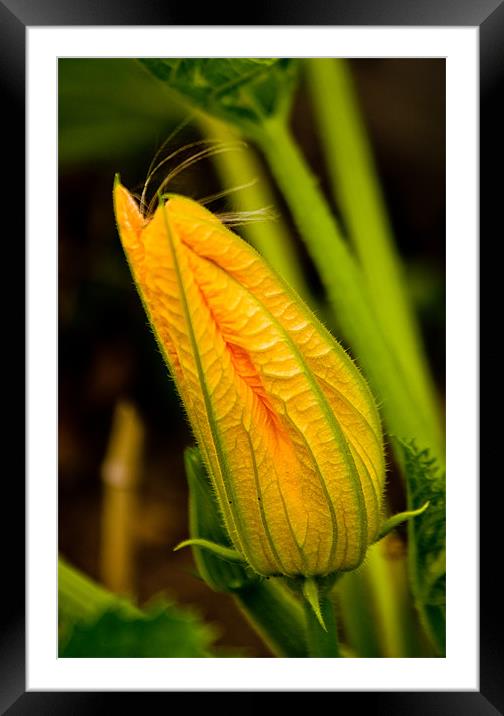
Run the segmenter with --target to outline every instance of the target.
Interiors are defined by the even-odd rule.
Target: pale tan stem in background
[[[121,401],[116,406],[107,453],[101,469],[103,488],[100,576],[104,585],[116,593],[132,596],[135,591],[135,559],[134,528],[137,516],[137,493],[139,478],[139,467],[144,435],[143,426],[135,409],[131,404]]]

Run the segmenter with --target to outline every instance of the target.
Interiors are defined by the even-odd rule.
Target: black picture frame
[[[9,197],[7,217],[12,219],[12,226],[4,236],[4,253],[18,278],[24,266],[24,233],[25,61],[26,31],[27,26],[104,25],[308,25],[468,26],[479,27],[480,55],[480,233],[490,250],[501,237],[502,180],[494,177],[493,168],[502,166],[504,113],[498,104],[504,88],[504,2],[500,0],[420,0],[397,2],[390,0],[356,0],[352,2],[313,0],[307,4],[294,0],[272,3],[255,2],[249,13],[227,4],[224,11],[212,3],[196,11],[186,3],[152,0],[0,0],[0,104],[4,128],[2,154],[7,160],[0,173],[4,197]],[[499,527],[500,505],[494,494],[501,470],[494,465],[481,481],[480,594],[480,690],[455,692],[336,692],[333,708],[341,709],[350,697],[354,708],[359,705],[375,714],[504,714],[504,666],[498,584],[501,539]],[[1,519],[3,555],[2,624],[0,635],[0,712],[12,714],[66,714],[95,713],[119,706],[115,699],[127,696],[129,707],[151,708],[151,697],[173,699],[173,692],[162,694],[74,692],[25,692],[25,572],[24,561],[25,491],[20,458],[15,461],[16,479],[7,474],[3,487],[3,504],[8,506],[11,522]],[[25,309],[23,292],[15,285],[15,314],[11,319],[19,334],[10,353],[12,375],[23,370],[19,355],[25,339],[19,316]],[[498,316],[497,278],[489,276],[481,293],[481,316]],[[481,454],[497,461],[498,420],[489,420],[484,433]],[[12,435],[24,435],[24,420],[12,411],[9,424]],[[485,373],[492,379],[498,375],[497,351],[493,360]],[[247,708],[254,708],[255,700],[247,699]],[[479,346],[468,346],[466,350],[479,351]],[[18,390],[15,400],[19,403],[22,390]],[[488,341],[491,358],[494,345]]]

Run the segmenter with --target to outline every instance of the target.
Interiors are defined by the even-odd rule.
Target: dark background
[[[182,461],[183,447],[193,442],[183,412],[150,331],[126,264],[115,227],[112,206],[112,185],[115,171],[130,190],[141,186],[154,152],[186,114],[133,60],[60,60],[59,303],[59,550],[68,561],[99,581],[106,579],[101,570],[103,487],[100,472],[107,448],[114,411],[119,400],[128,399],[136,406],[145,428],[145,442],[136,513],[132,526],[134,545],[134,596],[142,603],[164,590],[180,603],[194,605],[207,620],[219,625],[221,646],[245,648],[249,656],[270,655],[227,596],[217,595],[195,576],[190,551],[172,552],[172,547],[187,536],[187,493]],[[350,61],[373,147],[407,281],[420,321],[441,401],[444,395],[445,127],[445,64],[443,60],[365,60]],[[291,124],[306,156],[329,193],[322,149],[315,130],[306,88],[301,80],[294,104]],[[204,162],[179,176],[173,189],[197,198],[221,189],[210,162]],[[196,127],[189,126],[170,143],[171,149],[198,138]],[[307,275],[316,293],[320,290],[307,257],[302,253]],[[400,508],[403,495],[392,479],[392,498]]]

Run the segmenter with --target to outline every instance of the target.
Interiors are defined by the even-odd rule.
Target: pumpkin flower
[[[238,555],[261,575],[317,577],[355,568],[362,562],[368,545],[379,536],[382,523],[381,506],[385,472],[381,424],[372,394],[355,364],[297,295],[267,265],[260,255],[203,206],[183,196],[169,194],[161,198],[153,216],[145,219],[133,197],[117,180],[114,189],[115,213],[120,236],[137,287],[161,349],[181,397],[211,479],[229,536]]]

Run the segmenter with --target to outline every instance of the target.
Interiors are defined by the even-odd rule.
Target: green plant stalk
[[[253,627],[276,656],[300,658],[307,657],[305,624],[303,610],[299,601],[281,584],[274,578],[253,583],[236,591],[233,595],[236,602]]]
[[[369,586],[370,576],[366,563],[357,570],[343,575],[336,589],[336,600],[345,637],[345,642],[358,657],[371,658],[383,656],[377,625],[377,621],[373,604],[373,591]]]
[[[389,432],[399,436],[414,436],[418,443],[429,447],[436,456],[442,453],[437,430],[419,406],[397,359],[386,342],[368,292],[364,275],[343,240],[340,230],[314,177],[299,150],[287,126],[279,119],[265,121],[256,138],[286,199],[298,227],[323,281],[329,298],[345,337],[351,345],[380,402]]]
[[[245,181],[256,180],[253,185],[244,187],[234,195],[233,203],[239,211],[249,211],[269,207],[275,205],[275,198],[268,179],[254,149],[247,146],[236,152],[223,152],[214,156],[213,161],[224,188],[231,188],[243,185]],[[272,268],[307,302],[312,300],[298,259],[295,254],[288,231],[281,218],[279,217],[274,220],[267,220],[255,223],[246,224],[238,230],[264,257]],[[205,134],[213,139],[228,142],[236,139],[238,135],[223,123],[203,115],[199,115],[199,122]]]
[[[386,539],[369,549],[367,561],[368,574],[370,578],[370,592],[375,613],[383,656],[396,658],[413,656],[412,645],[415,641],[414,627],[407,590],[407,582],[405,574],[401,572],[401,565],[396,565],[393,558],[386,556]]]
[[[405,286],[374,162],[371,148],[359,107],[347,61],[342,59],[311,59],[305,62],[317,121],[333,189],[349,231],[349,237],[354,243],[377,315],[388,343],[396,356],[417,404],[438,434],[435,441],[443,447],[441,421],[433,383],[429,371],[416,320]]]
[[[434,656],[434,652],[430,648],[422,634],[422,628],[418,618],[418,614],[415,609],[408,572],[408,556],[406,552],[398,557],[388,559],[388,569],[389,577],[394,586],[395,598],[399,606],[397,617],[402,641],[402,656],[407,657],[417,657]]]
[[[401,657],[406,656],[404,646],[404,638],[401,627],[402,623],[401,613],[403,608],[395,582],[391,580],[390,570],[382,550],[382,544],[377,544],[374,549],[369,550],[367,566],[371,584],[372,602],[377,618],[378,629],[383,656],[388,657]]]
[[[139,616],[142,612],[130,602],[121,598],[98,585],[70,566],[61,557],[58,562],[58,598],[60,614],[65,617],[73,620],[92,619],[108,609],[113,608],[119,608],[126,614],[133,616]]]
[[[328,594],[320,595],[320,610],[326,629],[323,628],[316,616],[311,605],[305,600],[304,604],[305,608],[306,628],[308,651],[309,657],[340,657],[336,620],[334,606]]]
[[[361,657],[405,657],[418,656],[421,650],[418,631],[408,586],[405,555],[392,556],[388,554],[387,541],[393,538],[387,538],[368,550],[365,563],[356,571],[344,575],[337,587],[337,594],[343,627],[350,647]]]

